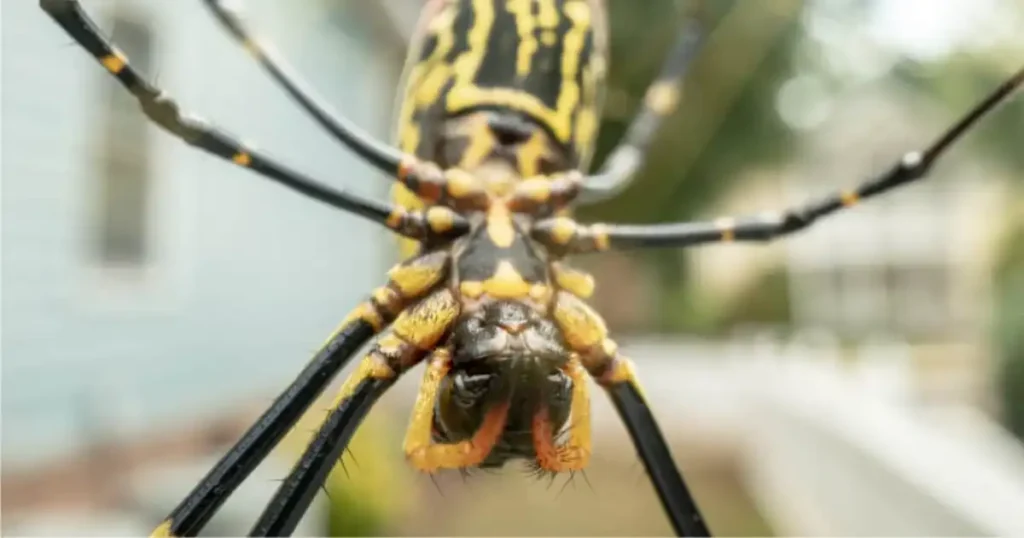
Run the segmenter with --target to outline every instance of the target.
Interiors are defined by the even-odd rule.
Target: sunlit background
[[[843,213],[785,242],[579,258],[599,281],[595,304],[638,367],[655,412],[712,530],[718,535],[1024,535],[1024,189],[1024,98],[995,114],[941,161],[927,181]],[[131,99],[31,1],[3,2],[2,303],[2,530],[5,535],[142,535],[159,522],[292,378],[345,313],[376,285],[396,256],[395,242],[373,225],[326,208],[180,143],[146,122]],[[588,220],[650,223],[777,209],[865,178],[933,138],[1024,61],[1024,3],[1002,0],[772,1],[704,0],[710,35],[686,83],[684,104],[662,132],[643,175],[620,198],[582,212]],[[513,466],[496,474],[419,476],[406,467],[400,446],[420,369],[383,398],[298,531],[306,535],[661,535],[672,532],[621,423],[600,392],[594,391],[595,455],[587,475],[539,483]],[[132,61],[188,108],[323,180],[367,196],[386,197],[388,182],[315,128],[195,1],[85,0]],[[377,136],[389,136],[395,93],[419,0],[245,1],[251,18],[335,107]],[[618,141],[680,24],[677,8],[670,0],[609,0],[612,47],[611,77],[598,160]],[[209,535],[245,534],[327,407],[325,399],[210,524]]]

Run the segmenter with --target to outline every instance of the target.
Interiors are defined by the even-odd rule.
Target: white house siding
[[[95,125],[104,102],[104,85],[116,84],[30,0],[3,4],[3,155],[2,170],[3,446],[5,471],[41,463],[79,449],[94,436],[141,435],[172,423],[185,424],[274,393],[285,386],[340,319],[384,275],[386,235],[371,224],[303,198],[262,178],[192,149],[151,126],[148,131],[154,159],[151,225],[154,259],[143,276],[127,278],[96,266],[86,257],[91,203],[98,177],[92,154],[100,130]],[[186,107],[312,174],[367,196],[384,197],[387,182],[335,144],[300,113],[216,23],[199,1],[84,1],[87,8],[101,16],[123,7],[147,20],[155,36],[152,76]],[[244,2],[256,27],[264,30],[331,103],[375,134],[384,135],[394,82],[379,67],[360,15],[324,17],[319,3],[253,0]]]

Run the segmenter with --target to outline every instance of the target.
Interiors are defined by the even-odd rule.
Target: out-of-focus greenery
[[[615,199],[580,211],[583,218],[622,222],[649,223],[698,218],[706,207],[731,188],[746,169],[784,161],[792,150],[792,136],[774,110],[775,90],[790,76],[793,49],[801,37],[799,18],[804,3],[798,0],[781,0],[774,2],[704,2],[702,15],[709,25],[707,42],[686,80],[682,105],[665,125],[652,148],[646,168],[627,190]],[[609,95],[594,165],[599,165],[622,136],[649,83],[655,77],[680,25],[664,21],[681,21],[678,3],[667,0],[650,0],[641,11],[632,0],[609,1],[612,31]],[[638,254],[650,264],[650,277],[656,279],[660,300],[657,330],[668,331],[706,327],[709,317],[697,306],[687,279],[684,254],[668,250]]]
[[[995,304],[994,345],[999,363],[997,374],[997,384],[1000,392],[1003,422],[1017,437],[1024,441],[1024,213],[1016,221],[1013,229],[1007,235],[1005,241],[1006,246],[996,268],[995,277],[996,300]]]
[[[778,89],[794,74],[812,72],[835,91],[849,90],[859,84],[832,71],[805,23],[812,8],[847,26],[866,25],[872,2],[807,2],[800,0],[749,2],[735,1],[701,2],[710,36],[687,78],[682,105],[660,132],[645,169],[627,191],[614,199],[579,211],[584,220],[648,223],[708,218],[709,207],[736,186],[745,171],[788,162],[797,147],[795,133],[782,121],[775,108]],[[665,0],[647,0],[643,10],[637,9],[635,0],[609,0],[612,42],[608,100],[594,164],[598,166],[621,137],[675,37],[682,7],[696,3]],[[931,103],[950,123],[1011,73],[1006,61],[992,61],[993,52],[957,54],[929,65],[900,60],[883,77],[884,82],[905,87]],[[650,279],[656,288],[657,310],[651,330],[662,332],[694,331],[704,333],[720,330],[729,317],[727,305],[701,304],[712,300],[687,276],[687,254],[668,249],[636,253],[648,270],[641,278]],[[1018,99],[988,118],[962,145],[1012,170],[1024,169],[1024,156],[1017,134],[1024,119],[1024,100]],[[787,307],[782,303],[761,310],[780,316],[766,321],[785,324]],[[843,171],[843,181],[862,180],[874,163],[865,163],[864,171]],[[750,289],[764,299],[765,288],[756,285]],[[872,46],[866,35],[859,46]]]

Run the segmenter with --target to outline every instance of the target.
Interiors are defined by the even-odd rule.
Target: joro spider
[[[40,0],[41,7],[138,99],[143,112],[158,125],[188,143],[320,201],[386,226],[407,240],[408,257],[389,271],[389,281],[350,313],[298,377],[158,527],[153,535],[193,536],[290,429],[355,353],[378,333],[384,332],[343,386],[322,426],[250,532],[254,535],[287,535],[293,530],[368,410],[401,375],[423,361],[427,365],[403,447],[410,464],[421,471],[499,466],[520,458],[551,474],[586,468],[590,454],[588,375],[605,389],[625,424],[677,535],[711,535],[643,397],[631,361],[620,355],[600,316],[584,303],[595,287],[591,277],[564,262],[568,255],[595,251],[690,246],[729,241],[764,242],[805,229],[818,219],[925,176],[936,160],[977,122],[1024,84],[1024,68],[1017,72],[924,149],[907,153],[886,172],[851,188],[787,210],[750,217],[642,226],[579,223],[570,216],[572,206],[610,198],[631,182],[661,122],[679,103],[678,83],[701,45],[701,24],[689,19],[622,142],[596,174],[587,174],[603,99],[607,41],[604,0],[427,0],[407,64],[396,148],[367,136],[320,102],[267,43],[252,36],[239,15],[216,0],[204,0],[215,16],[305,111],[347,148],[396,179],[393,204],[362,199],[305,176],[196,117],[182,113],[175,101],[144,79],[98,29],[76,0]]]

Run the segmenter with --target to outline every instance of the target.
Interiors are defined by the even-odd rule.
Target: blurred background
[[[1024,532],[1024,101],[1018,98],[986,121],[940,163],[927,181],[843,213],[785,242],[579,258],[598,279],[595,306],[603,312],[626,353],[635,359],[656,413],[711,527],[718,535],[1005,536]],[[360,219],[340,214],[193,150],[148,124],[121,88],[31,2],[4,2],[2,64],[2,530],[5,535],[141,535],[149,532],[296,374],[337,322],[376,284],[397,255],[393,238]],[[930,140],[1024,62],[1024,3],[1004,0],[778,0],[770,2],[704,1],[711,34],[687,81],[683,105],[661,134],[644,174],[618,199],[584,210],[583,217],[629,223],[697,219],[783,207],[867,177]],[[307,535],[666,535],[670,528],[614,410],[595,390],[595,456],[587,476],[540,483],[513,467],[496,474],[420,476],[407,469],[399,447],[421,371],[415,370],[374,410],[299,530]],[[367,196],[386,197],[388,183],[320,132],[219,28],[199,2],[85,1],[133,62],[189,108],[318,177]],[[420,0],[248,0],[245,7],[259,27],[336,108],[378,136],[389,136],[397,83]],[[609,0],[612,61],[597,164],[622,136],[680,23],[676,4],[667,0]],[[214,519],[207,535],[245,534],[328,405],[324,401]]]

